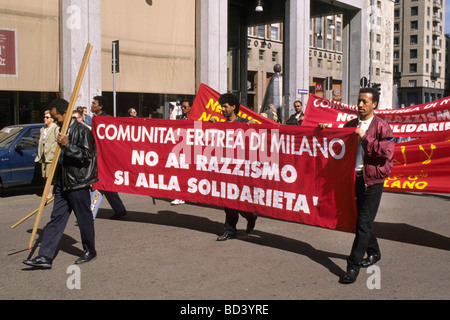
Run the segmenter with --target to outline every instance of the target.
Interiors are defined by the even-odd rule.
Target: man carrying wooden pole
[[[60,132],[56,140],[63,151],[62,162],[59,167],[56,184],[54,205],[49,223],[45,226],[39,251],[39,256],[31,260],[25,260],[24,263],[34,267],[51,268],[54,256],[72,210],[76,216],[80,230],[83,248],[86,253],[74,262],[77,264],[89,261],[96,257],[94,222],[90,206],[90,188],[92,184],[98,181],[96,159],[97,155],[94,137],[88,127],[74,119],[68,129],[67,135]],[[71,117],[71,113],[67,109],[69,104],[65,99],[54,99],[50,106],[52,117],[59,123],[63,123],[65,117]]]

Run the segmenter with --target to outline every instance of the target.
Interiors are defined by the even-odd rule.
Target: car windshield
[[[24,128],[15,126],[13,127],[4,127],[0,132],[0,149],[7,148],[9,148],[12,143]]]

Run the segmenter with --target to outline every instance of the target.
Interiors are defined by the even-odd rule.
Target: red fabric
[[[394,166],[391,174],[384,184],[384,189],[394,191],[437,193],[450,193],[450,130],[445,132],[440,132],[426,136],[426,137],[408,142],[396,144],[394,156]]]
[[[395,137],[422,137],[428,134],[445,131],[450,129],[450,96],[439,100],[424,104],[398,109],[378,109],[374,112],[381,118],[386,120],[390,125]],[[318,123],[326,123],[334,127],[341,127],[350,120],[358,116],[357,106],[353,105],[348,105],[333,101],[310,94],[305,113],[305,119],[302,123],[302,126],[317,126]]]
[[[354,174],[357,140],[352,128],[323,130],[293,126],[279,126],[238,123],[214,123],[188,120],[181,121],[133,118],[94,117],[93,125],[98,151],[98,169],[100,182],[93,187],[104,190],[174,199],[181,199],[203,204],[240,209],[279,219],[350,232],[354,230],[357,212],[354,197]]]
[[[212,117],[217,119],[215,120],[223,122],[227,119],[223,116],[221,107],[218,101],[220,94],[205,84],[201,84],[198,91],[190,112],[188,118],[190,120],[208,121]],[[259,114],[241,105],[240,106],[240,111],[237,115],[245,119],[252,120],[258,124],[267,124],[278,125],[280,124]]]

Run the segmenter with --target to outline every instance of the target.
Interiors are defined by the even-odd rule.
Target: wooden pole
[[[38,212],[39,208],[34,210],[26,216],[20,220],[12,226],[11,225],[11,229],[13,229],[26,220]],[[45,205],[47,205],[54,201],[54,197],[52,197],[52,198],[47,201],[46,201]]]
[[[92,46],[89,42],[86,47],[85,53],[83,59],[75,84],[70,101],[68,107],[66,111],[65,117],[60,133],[66,135],[71,119],[71,115],[77,99],[81,85],[88,64],[89,58],[92,50]],[[48,178],[47,179],[36,219],[29,243],[28,249],[31,249],[39,224],[46,201],[46,198],[48,194],[54,175],[59,159],[61,148],[57,145]]]

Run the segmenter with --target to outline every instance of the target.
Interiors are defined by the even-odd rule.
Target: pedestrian
[[[128,214],[123,203],[118,193],[109,191],[101,190],[100,192],[105,196],[108,202],[112,208],[114,213],[109,219],[117,220],[122,218]],[[90,111],[94,113],[94,117],[99,116],[111,116],[106,113],[105,109],[107,104],[107,99],[103,96],[94,96],[92,102]]]
[[[174,106],[175,105],[171,104],[169,106],[169,118],[170,120],[174,120],[176,119],[176,115],[174,113]]]
[[[39,141],[37,154],[34,161],[41,164],[42,177],[45,181],[48,177],[51,169],[51,165],[53,160],[57,145],[57,138],[59,131],[59,127],[54,121],[50,114],[50,110],[46,110],[44,113],[44,122],[45,126],[40,129],[40,137]],[[49,190],[48,195],[45,196],[48,202],[53,196],[54,184],[52,183]]]
[[[355,186],[356,202],[358,214],[354,241],[347,262],[347,271],[341,282],[347,284],[355,282],[361,267],[365,268],[372,265],[381,259],[381,252],[376,238],[373,232],[373,225],[380,203],[385,179],[390,175],[393,165],[393,157],[395,142],[392,131],[387,122],[376,115],[373,111],[378,107],[379,99],[379,92],[373,88],[362,88],[359,93],[357,106],[359,117],[347,122],[343,127],[356,127],[355,134],[359,137],[355,171],[356,173]],[[319,128],[324,126],[319,124]]]
[[[66,135],[59,132],[57,141],[62,150],[60,161],[62,161],[57,174],[57,181],[55,191],[55,198],[50,220],[44,228],[39,254],[35,259],[22,261],[24,264],[35,267],[48,269],[52,267],[52,263],[59,243],[72,211],[75,213],[79,226],[84,254],[76,260],[75,265],[87,262],[96,258],[94,221],[90,207],[90,188],[92,184],[98,181],[97,174],[97,152],[93,134],[86,126],[77,121],[72,120]],[[67,115],[67,109],[69,104],[66,100],[58,98],[51,102],[50,107],[51,116],[61,125]]]
[[[137,117],[137,112],[135,108],[132,107],[128,109],[128,116],[131,117]]]
[[[83,117],[82,120],[84,123],[90,127],[92,127],[92,119],[90,115],[89,115],[87,111],[87,107],[83,106],[79,106],[75,109],[81,111]]]
[[[294,105],[295,113],[290,116],[286,123],[288,125],[301,125],[301,124],[304,119],[304,115],[302,109],[303,109],[301,101],[298,100],[294,102]]]
[[[73,110],[72,115],[72,119],[74,119],[81,123],[90,129],[92,128],[88,126],[83,120],[83,116],[82,111],[81,111],[77,109],[75,110]]]
[[[278,122],[279,119],[278,115],[277,110],[274,104],[270,104],[265,108],[264,113],[263,111],[265,117],[272,120],[276,122]]]
[[[175,117],[179,120],[187,120],[191,109],[192,108],[192,104],[190,100],[186,99],[182,101],[181,107],[182,111],[182,115]],[[185,204],[185,201],[180,199],[176,199],[171,202],[172,205],[176,205]]]
[[[186,99],[182,101],[181,107],[182,111],[182,115],[178,116],[177,115],[177,119],[182,120],[187,120],[191,109],[192,108],[192,104],[190,100]]]
[[[217,241],[224,241],[230,239],[236,238],[237,232],[237,223],[239,218],[239,214],[244,217],[247,221],[247,225],[246,232],[249,233],[254,229],[257,216],[255,213],[248,212],[240,210],[228,208],[224,208],[226,216],[225,223],[224,227],[225,231],[222,235],[217,238]],[[248,120],[238,116],[240,105],[239,99],[234,95],[230,93],[225,93],[220,96],[218,101],[222,108],[222,112],[226,119],[226,122],[233,122],[248,123]],[[214,122],[217,120],[214,118],[210,118],[209,122]]]

